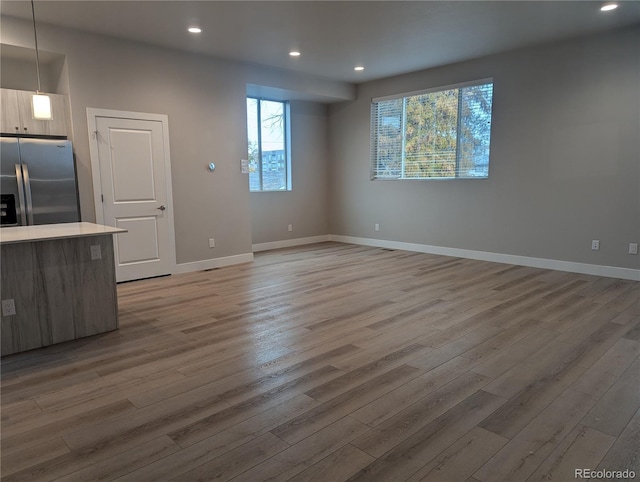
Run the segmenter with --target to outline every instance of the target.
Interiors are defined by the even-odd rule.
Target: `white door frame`
[[[165,173],[167,204],[168,208],[165,213],[168,219],[169,239],[169,261],[171,274],[176,273],[175,227],[174,223],[171,172],[168,119],[168,115],[93,108],[87,108],[87,118],[88,122],[90,155],[96,223],[104,225],[104,215],[102,199],[102,187],[98,152],[97,117],[107,117],[123,119],[155,121],[162,123],[163,143],[163,148],[165,156]]]

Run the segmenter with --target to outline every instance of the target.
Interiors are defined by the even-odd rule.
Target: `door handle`
[[[165,205],[162,205],[160,206],[156,209],[163,211],[165,211],[167,209]]]
[[[26,210],[26,205],[24,191],[24,186],[22,168],[20,164],[15,164],[15,170],[17,182],[18,193],[20,213],[21,223],[22,227],[27,225]]]
[[[27,220],[29,225],[34,225],[34,216],[33,209],[32,196],[30,182],[30,177],[27,163],[22,165],[23,179],[24,183],[26,199]]]

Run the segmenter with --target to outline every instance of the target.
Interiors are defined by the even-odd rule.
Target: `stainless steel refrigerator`
[[[0,137],[0,224],[4,227],[76,222],[80,221],[80,215],[75,164],[71,142],[67,140]]]

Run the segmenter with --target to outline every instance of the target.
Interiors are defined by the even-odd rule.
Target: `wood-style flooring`
[[[119,285],[120,330],[110,333],[3,358],[1,394],[2,481],[180,480],[290,481],[569,481],[577,468],[640,471],[640,283],[510,265],[335,243],[322,244],[256,254],[254,263]]]

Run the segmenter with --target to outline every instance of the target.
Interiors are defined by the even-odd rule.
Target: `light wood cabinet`
[[[0,102],[1,106],[0,121],[0,132],[5,133],[29,135],[44,135],[67,136],[68,132],[67,126],[66,97],[60,94],[50,94],[52,111],[53,118],[49,120],[38,120],[33,118],[32,112],[31,97],[35,92],[7,89],[0,89]]]
[[[0,133],[18,133],[20,129],[19,111],[17,91],[6,89],[0,89]]]

